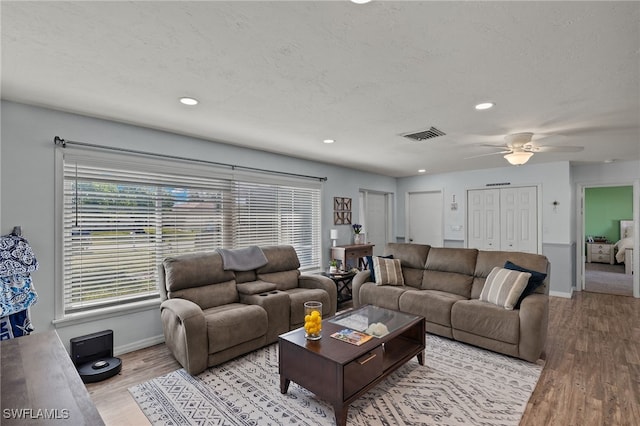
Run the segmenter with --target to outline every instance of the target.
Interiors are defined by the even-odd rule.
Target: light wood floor
[[[570,299],[550,297],[550,318],[546,348],[546,364],[520,425],[640,425],[640,299],[595,293],[578,292]],[[117,376],[102,382],[86,385],[106,425],[142,425],[149,424],[127,390],[131,386],[181,368],[163,345],[158,345],[121,356],[124,370]]]

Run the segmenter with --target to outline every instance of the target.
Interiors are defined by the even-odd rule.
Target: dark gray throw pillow
[[[532,293],[543,283],[547,276],[547,274],[522,267],[511,262],[507,261],[504,266],[504,268],[521,272],[527,272],[531,274],[531,276],[525,289],[519,298],[513,309],[519,309],[522,301],[525,297]]]

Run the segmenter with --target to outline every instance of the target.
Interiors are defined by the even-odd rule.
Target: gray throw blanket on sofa
[[[217,250],[222,258],[224,270],[245,271],[256,269],[265,265],[269,262],[260,247],[256,246],[249,246],[249,247],[238,249],[226,249],[218,248]]]

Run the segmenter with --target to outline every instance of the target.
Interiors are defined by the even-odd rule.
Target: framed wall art
[[[334,197],[334,225],[350,225],[352,221],[352,214],[351,209],[352,203],[352,199],[347,197]]]

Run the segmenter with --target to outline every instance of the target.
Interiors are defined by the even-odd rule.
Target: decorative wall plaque
[[[352,203],[352,199],[347,197],[334,197],[334,225],[350,225],[352,220],[352,214],[351,209]]]

